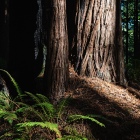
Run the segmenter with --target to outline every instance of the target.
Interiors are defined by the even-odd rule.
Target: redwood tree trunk
[[[85,75],[91,77],[97,76],[98,77],[109,82],[118,82],[122,84],[124,84],[124,68],[123,51],[122,40],[120,16],[120,0],[78,0],[77,2],[75,24],[77,28],[77,30],[74,36],[72,50],[76,50],[76,56],[74,64],[75,69],[80,75],[85,76]],[[74,54],[71,55],[74,57]]]
[[[67,27],[66,8],[66,0],[50,0],[52,1],[48,1],[48,12],[49,14],[47,22],[48,22],[48,38],[47,42],[48,42],[47,48],[47,52],[45,76],[47,81],[47,85],[46,89],[49,95],[49,96],[55,104],[60,98],[62,98],[67,86],[68,70],[68,44]]]

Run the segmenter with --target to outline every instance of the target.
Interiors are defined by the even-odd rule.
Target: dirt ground
[[[70,68],[69,77],[69,85],[68,90],[65,94],[65,98],[70,96],[72,100],[70,101],[65,113],[67,117],[70,114],[80,114],[87,115],[91,114],[95,115],[99,115],[96,119],[106,125],[104,126],[106,127],[101,127],[95,123],[89,121],[85,122],[72,124],[78,131],[79,132],[87,134],[88,140],[140,140],[140,90],[139,85],[137,85],[133,84],[133,87],[128,86],[124,88],[115,84],[106,82],[98,78],[93,78],[81,77],[76,74],[72,68]],[[40,78],[38,83],[39,83],[43,82],[42,78]],[[1,125],[0,129],[4,129]],[[41,87],[43,86],[38,85]]]
[[[104,123],[106,127],[104,128],[92,123],[90,126],[92,133],[96,139],[97,140],[140,140],[140,93],[139,89],[137,89],[130,87],[129,86],[124,88],[120,86],[114,85],[116,84],[106,82],[98,78],[93,78],[81,77],[76,74],[72,68],[70,68],[70,72],[69,87],[68,92],[66,92],[66,96],[70,96],[74,99],[73,100],[70,104],[70,108],[71,108],[75,109],[78,113],[78,111],[85,115],[90,114],[99,115],[106,119],[98,118],[97,118],[99,121]]]

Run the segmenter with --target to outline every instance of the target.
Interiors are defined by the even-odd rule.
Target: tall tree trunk
[[[140,47],[138,45],[138,21],[139,23],[138,18],[138,0],[135,0],[134,5],[134,55],[135,59],[139,59],[140,61]],[[137,68],[137,63],[136,66]]]
[[[129,36],[129,3],[130,2],[126,1],[126,46],[125,51],[126,59],[126,63],[128,66],[128,54],[129,42],[129,38],[128,40]]]
[[[85,76],[93,77],[96,76],[110,82],[112,82],[124,84],[125,79],[124,74],[124,64],[122,38],[121,29],[121,25],[120,4],[120,0],[78,0],[77,2],[75,24],[77,28],[77,31],[74,37],[73,42],[72,50],[76,50],[76,56],[74,65],[75,69],[80,75]],[[74,57],[74,54],[71,55]]]
[[[140,69],[140,49],[139,44],[140,46],[139,33],[139,2],[140,1],[136,0],[134,2],[134,67],[135,73],[139,73]]]
[[[121,2],[121,0],[116,0],[116,19],[115,23],[116,22],[115,30],[116,36],[115,34],[115,39],[116,51],[115,49],[114,55],[117,54],[115,61],[116,61],[116,70],[117,78],[115,82],[117,82],[121,85],[125,85],[126,87],[127,83],[125,75],[125,71],[124,58],[124,51],[123,44],[122,35],[123,37],[122,31],[122,27],[121,23],[122,25],[121,16],[121,8],[120,10],[121,6],[120,8]]]
[[[66,0],[52,0],[47,3],[49,8],[49,17],[47,21],[49,23],[48,34],[48,39],[47,52],[47,56],[46,60],[47,60],[46,64],[45,77],[47,80],[47,85],[46,89],[49,95],[49,96],[55,104],[60,98],[62,98],[67,86],[68,70],[68,44],[67,27],[66,8]]]

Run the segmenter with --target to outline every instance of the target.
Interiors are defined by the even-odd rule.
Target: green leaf
[[[69,135],[65,135],[61,138],[55,139],[58,140],[88,140],[88,139],[82,136],[78,136],[77,134],[77,136]]]
[[[25,93],[31,97],[31,99],[37,103],[41,103],[40,99],[35,95],[31,93],[26,91]]]
[[[25,127],[32,127],[39,126],[43,128],[47,128],[50,129],[50,130],[55,132],[60,139],[61,137],[61,133],[58,129],[58,125],[54,123],[46,122],[26,122],[24,123],[20,123],[16,125],[20,128]]]
[[[54,109],[55,110],[52,104],[51,104],[47,102],[42,102],[44,103],[39,103],[34,105],[33,107],[40,107],[42,109],[43,113],[44,116],[47,117],[48,117],[48,119],[52,117],[53,117],[54,113]]]
[[[91,121],[96,123],[102,127],[105,127],[105,125],[97,120],[93,118],[88,116],[78,115],[72,115],[68,117],[68,121],[71,122],[82,119],[87,120],[91,120]]]
[[[16,120],[17,119],[17,115],[13,112],[6,111],[4,110],[0,110],[0,118],[2,118],[7,121],[11,124],[12,124],[13,120]]]
[[[41,94],[36,94],[36,95],[40,100],[40,101],[44,102],[48,102],[49,104],[49,99],[45,96]]]
[[[64,109],[68,104],[68,100],[71,98],[65,98],[67,99],[63,99],[58,103],[56,111],[57,118],[58,117],[59,119],[64,111]]]
[[[9,74],[6,70],[0,69],[0,71],[6,73],[10,79],[13,84],[15,88],[17,93],[20,95],[22,94],[22,92],[14,78]]]
[[[2,135],[0,137],[1,140],[6,139],[4,138],[9,137],[13,136],[13,133],[9,132],[7,132]]]

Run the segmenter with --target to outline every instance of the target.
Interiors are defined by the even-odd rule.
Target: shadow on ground
[[[120,106],[115,102],[110,100],[110,99],[103,95],[94,88],[93,88],[88,84],[86,80],[85,80],[75,76],[70,78],[69,83],[69,92],[73,98],[69,106],[71,111],[72,109],[77,110],[76,113],[78,112],[84,114],[84,115],[89,114],[93,114],[100,115],[105,118],[108,120],[106,120],[101,118],[97,118],[97,119],[105,124],[106,128],[103,128],[93,123],[89,122],[90,123],[90,127],[95,138],[99,140],[140,140],[140,120],[139,118],[135,118],[130,114],[129,110],[126,110]]]

